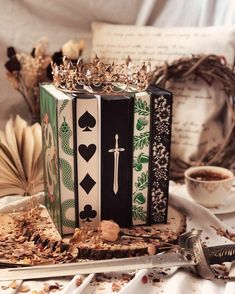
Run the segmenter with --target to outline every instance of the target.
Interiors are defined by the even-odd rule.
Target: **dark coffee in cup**
[[[229,178],[229,176],[224,174],[212,171],[206,170],[199,171],[201,170],[194,172],[189,175],[192,178],[198,181],[217,181],[224,180]]]
[[[186,170],[184,174],[185,178],[186,187],[189,195],[198,203],[207,207],[217,207],[221,205],[225,204],[231,195],[232,188],[234,181],[234,174],[228,169],[216,166],[200,166],[196,167],[192,167]]]

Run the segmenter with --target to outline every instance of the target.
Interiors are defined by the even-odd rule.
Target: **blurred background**
[[[7,59],[6,47],[14,46],[16,50],[30,53],[36,41],[43,36],[47,37],[49,42],[49,51],[52,52],[58,51],[65,42],[72,38],[84,39],[85,43],[85,47],[84,56],[90,56],[91,32],[91,22],[96,21],[125,24],[149,25],[160,27],[191,26],[229,25],[235,23],[235,1],[231,0],[131,0],[108,0],[72,0],[68,1],[60,0],[49,0],[45,1],[29,0],[0,0],[0,88],[1,92],[0,99],[0,129],[2,129],[9,116],[17,113],[27,120],[29,117],[28,109],[21,95],[13,89],[6,77],[6,70],[4,66]]]

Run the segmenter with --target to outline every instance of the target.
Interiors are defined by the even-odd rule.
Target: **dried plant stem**
[[[18,92],[21,94],[27,105],[32,115],[34,112],[34,107],[32,102],[30,98],[29,97],[28,93],[27,88],[25,85],[25,82],[20,73],[18,73],[18,78],[20,87],[18,88]]]

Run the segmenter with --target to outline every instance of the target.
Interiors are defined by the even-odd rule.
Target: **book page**
[[[173,113],[172,140],[172,144],[171,157],[176,158],[180,158],[187,162],[190,161],[199,161],[203,155],[214,146],[221,143],[223,139],[223,122],[219,120],[219,117],[223,108],[224,102],[224,97],[219,89],[214,88],[204,89],[208,86],[202,81],[191,78],[186,81],[175,82],[169,89],[170,91],[174,93]]]
[[[235,27],[179,28],[167,28],[145,27],[114,25],[98,23],[93,23],[93,52],[99,55],[104,61],[109,62],[123,63],[129,55],[136,65],[151,58],[152,70],[156,65],[160,65],[167,61],[168,63],[183,56],[190,56],[193,54],[215,54],[224,56],[229,64],[233,63],[235,43]],[[225,104],[225,96],[218,85],[216,89],[210,87],[202,81],[191,81],[188,85],[188,80],[187,83],[178,83],[167,89],[173,93],[173,108],[172,157],[178,157],[187,162],[198,160],[202,157],[204,153],[220,143],[223,138],[224,128],[225,122],[218,119]]]
[[[92,52],[106,61],[123,62],[129,55],[135,64],[151,59],[152,66],[161,64],[165,61],[170,62],[185,55],[200,54],[213,54],[225,56],[229,64],[233,64],[235,41],[235,26],[230,28],[224,27],[217,27],[197,28],[193,27],[173,28],[159,28],[147,26],[142,27],[134,26],[130,26],[114,25],[98,23],[93,23],[92,27],[93,31]]]

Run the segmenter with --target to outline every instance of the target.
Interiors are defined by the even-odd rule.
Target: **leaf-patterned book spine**
[[[131,215],[132,199],[132,169],[133,153],[132,149],[133,139],[133,98],[128,96],[120,95],[110,96],[106,95],[101,97],[101,213],[102,219],[111,219],[118,223],[121,226],[126,227],[131,225],[132,221]]]
[[[73,126],[74,122],[74,117],[73,110],[74,100],[70,97],[65,95],[63,99],[58,99],[58,109],[57,107],[58,115],[58,131],[59,153],[59,167],[60,183],[61,199],[62,221],[62,234],[64,235],[73,233],[75,228],[75,188],[74,183],[75,179],[74,160],[74,130]]]
[[[147,224],[148,202],[148,196],[149,174],[149,147],[150,125],[150,95],[146,92],[145,92],[135,94],[134,107],[134,118],[133,141],[133,171],[132,204],[132,221],[133,225]]]
[[[149,187],[149,220],[150,224],[161,223],[167,223],[168,199],[169,176],[170,154],[171,136],[172,114],[172,95],[171,93],[153,86],[149,86],[148,91],[151,95],[151,123],[150,134],[151,132],[150,141],[150,165],[149,170],[151,173]]]
[[[57,109],[58,105],[57,104],[58,101],[52,91],[54,87],[51,85],[42,85],[40,88],[40,103],[41,117],[43,153],[44,184],[44,188],[45,194],[46,205],[52,218],[60,233],[61,233],[61,210],[60,187],[59,174],[58,141]]]

